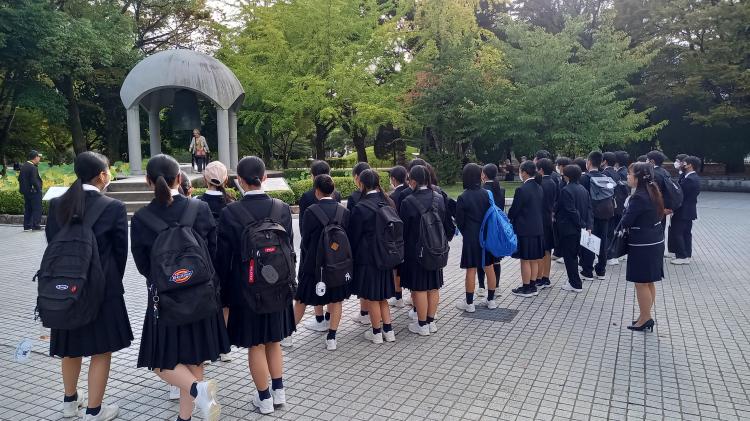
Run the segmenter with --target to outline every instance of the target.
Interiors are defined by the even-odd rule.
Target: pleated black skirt
[[[444,282],[443,269],[434,271],[426,270],[420,265],[415,262],[407,265],[404,265],[401,276],[401,283],[402,287],[407,288],[413,291],[427,291],[441,288]],[[492,260],[487,263],[491,264]]]
[[[545,253],[544,235],[538,236],[517,236],[518,246],[517,250],[512,257],[523,260],[535,260],[543,258]]]
[[[299,282],[295,296],[296,300],[307,305],[323,305],[340,302],[346,300],[351,296],[350,289],[350,285],[346,285],[330,288],[326,288],[325,294],[322,296],[317,295],[316,290],[316,283],[315,276],[303,273],[300,277]]]
[[[353,290],[359,298],[374,301],[382,301],[395,296],[395,287],[393,279],[393,270],[380,270],[371,265],[355,265],[354,274]]]
[[[180,326],[165,326],[154,323],[153,313],[149,307],[145,316],[138,360],[138,367],[143,367],[165,369],[173,369],[177,364],[197,365],[209,360],[214,361],[218,359],[220,353],[227,353],[230,349],[230,343],[224,323],[223,314],[219,311],[204,319],[188,324]]]
[[[626,270],[626,280],[630,282],[639,283],[648,283],[662,280],[664,275],[664,241],[658,244],[645,246],[636,246],[630,245],[628,249],[628,256]]]
[[[254,312],[246,305],[234,305],[230,307],[227,329],[231,344],[239,347],[243,347],[247,348],[267,343],[278,342],[292,334],[295,330],[294,315],[291,301],[284,309],[278,312],[265,314],[258,314]]]
[[[72,330],[51,329],[50,350],[50,356],[67,357],[75,358],[91,356],[120,350],[129,347],[133,339],[133,335],[123,296],[119,295],[106,298],[102,305],[97,318],[88,325]]]

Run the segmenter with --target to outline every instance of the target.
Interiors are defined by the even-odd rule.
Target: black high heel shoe
[[[652,332],[653,332],[653,328],[655,324],[655,322],[653,319],[649,319],[640,326],[636,326],[634,325],[627,326],[628,329],[634,331],[643,331],[648,330]]]

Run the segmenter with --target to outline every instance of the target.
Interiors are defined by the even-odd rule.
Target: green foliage
[[[0,190],[0,214],[18,215],[22,215],[24,212],[24,199],[22,194],[16,190]]]
[[[460,181],[462,169],[461,160],[456,155],[448,154],[443,154],[435,152],[429,152],[425,155],[425,159],[434,167],[439,183],[449,185],[454,184]]]

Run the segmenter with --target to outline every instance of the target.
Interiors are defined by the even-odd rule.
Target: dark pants
[[[608,222],[608,226],[607,237],[608,241],[611,241],[612,238],[614,238],[614,232],[617,227],[617,226],[622,218],[622,215],[615,214],[612,218],[610,218]],[[609,245],[610,244],[606,244],[607,249]]]
[[[485,272],[483,267],[477,268],[478,283],[480,288],[485,288]],[[499,285],[501,270],[501,266],[500,262],[493,264],[494,271],[496,280],[496,286]]]
[[[606,253],[608,245],[608,238],[607,234],[608,230],[609,220],[605,219],[597,219],[595,218],[593,223],[592,234],[600,238],[601,242],[598,260],[595,266],[594,265],[595,254],[585,248],[581,248],[581,265],[583,273],[587,275],[592,275],[595,269],[597,275],[604,275],[606,271],[607,254]]]
[[[24,229],[40,229],[42,210],[42,193],[24,193]]]
[[[204,170],[206,163],[206,156],[201,156],[195,155],[195,160],[198,172],[202,172]]]
[[[562,254],[568,278],[569,284],[576,289],[582,289],[582,283],[578,271],[578,257],[580,245],[580,230],[577,233],[563,236],[559,240],[559,245],[558,252]]]
[[[670,234],[669,238],[674,247],[674,252],[677,258],[683,259],[692,257],[692,230],[693,220],[686,220],[676,219],[671,217]]]

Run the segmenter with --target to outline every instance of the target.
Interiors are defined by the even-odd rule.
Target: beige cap
[[[226,182],[228,174],[225,165],[219,161],[213,161],[207,165],[204,170],[203,175],[206,182],[215,186],[221,186]]]

